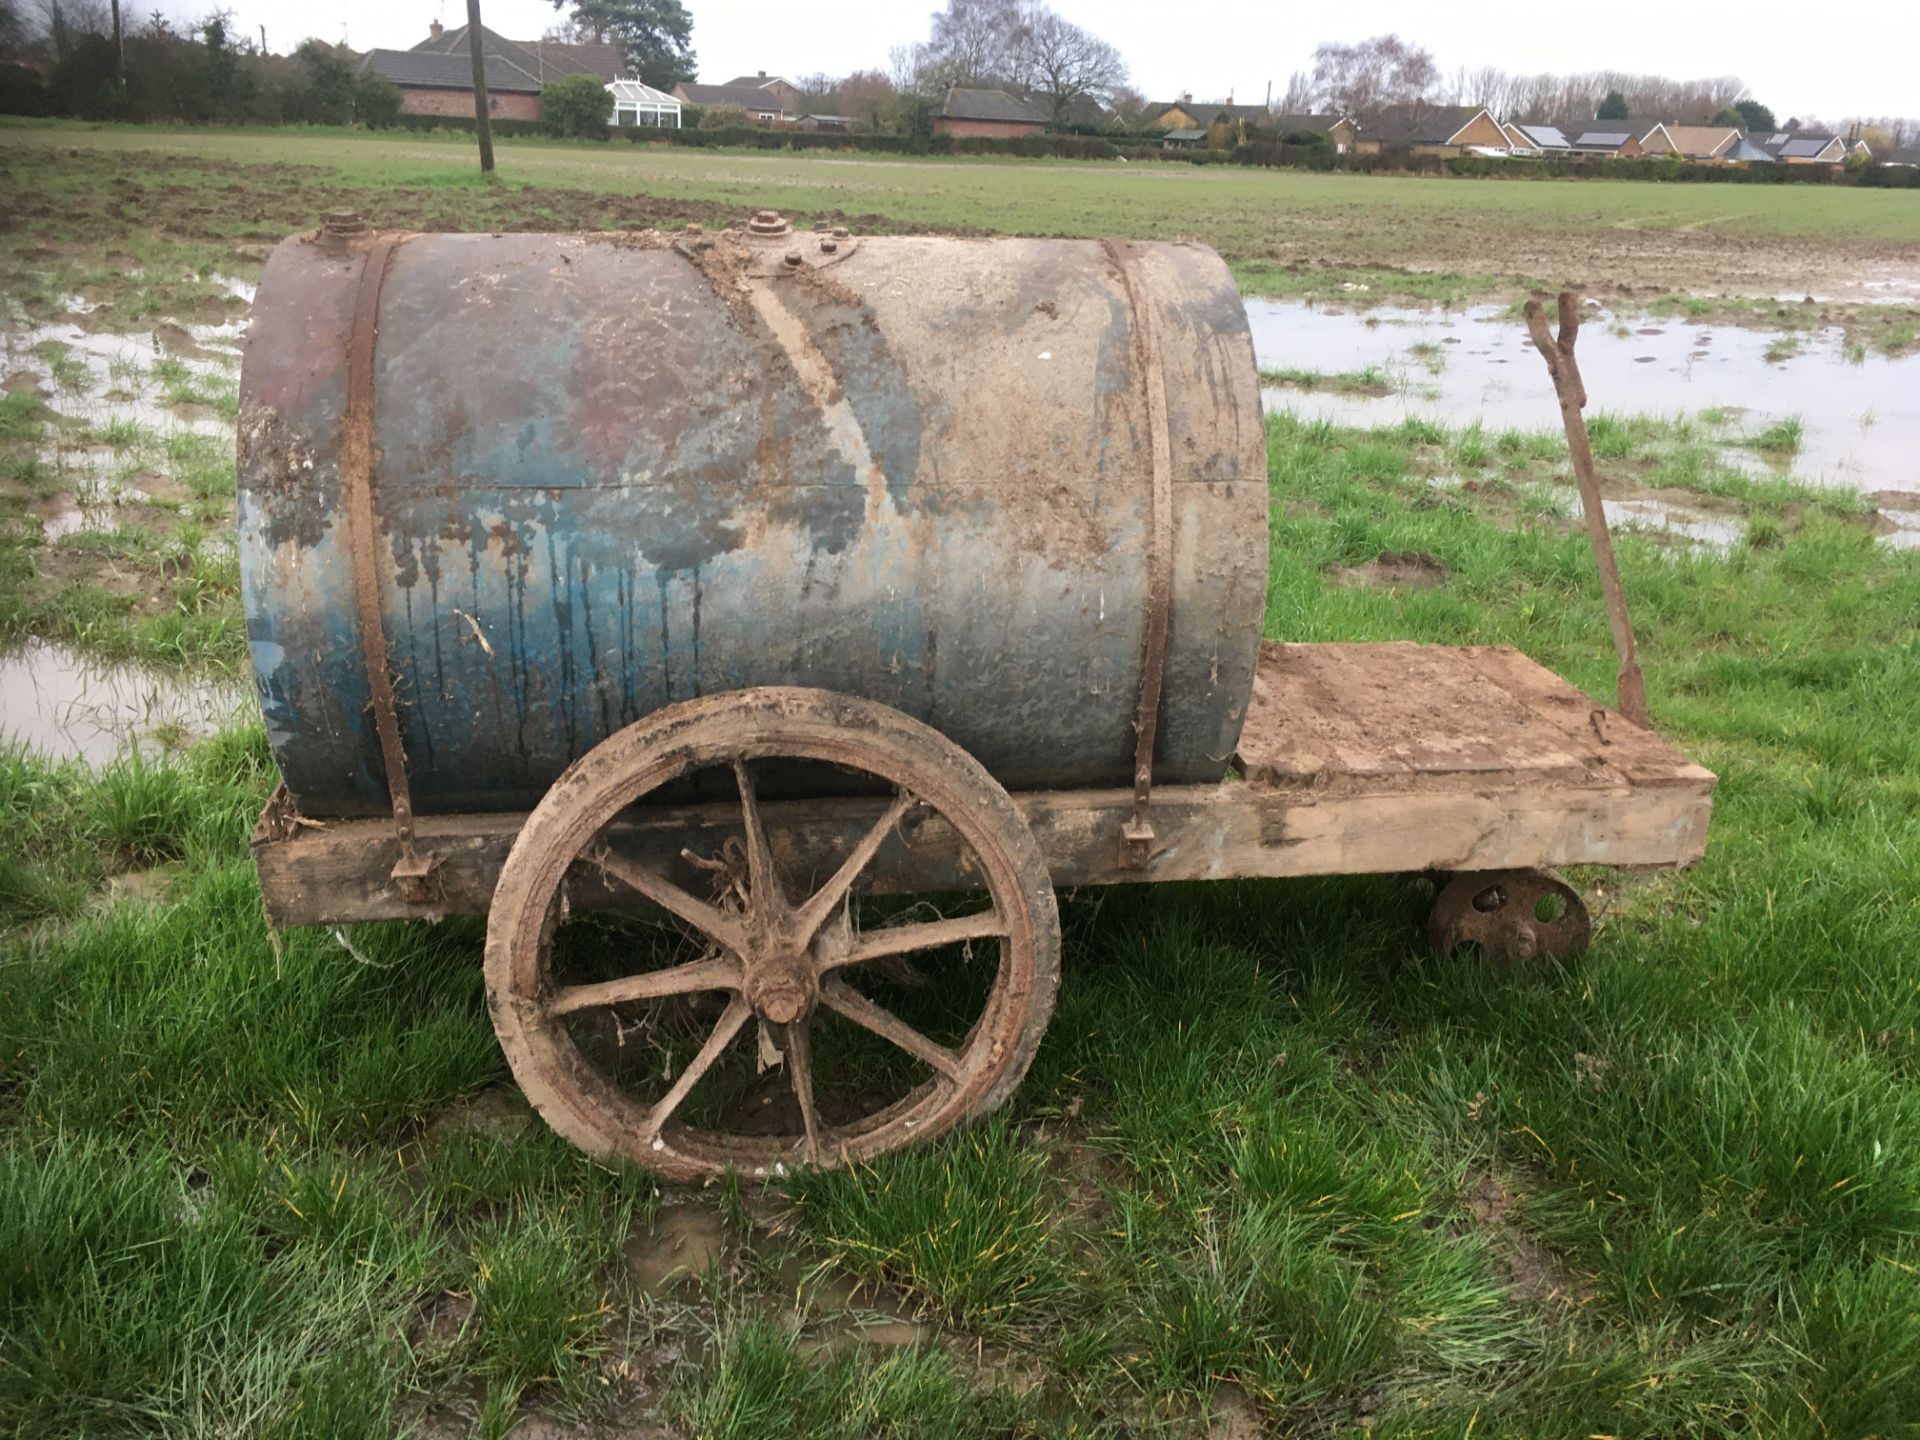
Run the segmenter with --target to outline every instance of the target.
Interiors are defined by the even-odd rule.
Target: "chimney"
[[[765,80],[767,77],[767,72],[762,68],[758,73],[758,78]]]
[[[430,39],[439,39],[443,33],[444,28],[441,22],[437,18],[430,23]]]

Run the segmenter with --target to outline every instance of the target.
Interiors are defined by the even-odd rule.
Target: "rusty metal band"
[[[1169,632],[1173,564],[1172,461],[1166,390],[1151,305],[1135,266],[1135,247],[1124,241],[1108,241],[1105,246],[1125,285],[1133,321],[1135,360],[1141,372],[1150,443],[1150,517],[1147,541],[1148,577],[1146,618],[1136,724],[1133,810],[1128,840],[1143,846],[1152,839],[1145,817],[1151,791],[1153,762]]]
[[[348,529],[356,606],[366,675],[396,831],[404,863],[414,859],[413,807],[398,719],[382,599],[378,543],[373,506],[373,420],[374,363],[380,295],[388,264],[399,240],[382,238],[369,249],[362,268],[347,353],[347,393],[340,454],[340,468]]]

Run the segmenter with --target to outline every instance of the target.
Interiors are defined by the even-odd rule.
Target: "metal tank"
[[[1265,603],[1268,493],[1261,406],[1247,321],[1227,267],[1204,246],[1037,239],[859,238],[841,231],[797,233],[766,211],[741,230],[707,234],[373,236],[344,223],[281,244],[264,269],[247,338],[239,418],[239,551],[252,657],[272,747],[293,801],[308,816],[378,814],[390,805],[371,681],[382,643],[415,811],[524,810],[578,756],[634,719],[693,695],[765,684],[811,685],[879,700],[934,725],[1013,788],[1129,784],[1156,604],[1166,626],[1152,777],[1163,784],[1218,779],[1232,756],[1249,699]]]

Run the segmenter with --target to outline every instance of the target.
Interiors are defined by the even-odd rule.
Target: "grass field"
[[[619,144],[601,146],[512,141],[499,149],[502,186],[674,201],[728,218],[764,204],[810,217],[829,212],[872,228],[1199,239],[1243,263],[1243,282],[1255,290],[1337,292],[1342,284],[1366,283],[1370,294],[1457,298],[1525,285],[1573,285],[1603,294],[1833,292],[1855,281],[1912,273],[1920,258],[1920,192],[1801,186],[1667,185],[1619,182],[1515,183],[1401,179],[1177,165],[891,158],[697,151]],[[57,195],[67,188],[37,146],[88,156],[73,184],[92,187],[100,162],[161,193],[154,214],[166,225],[165,191],[184,182],[172,167],[219,167],[206,181],[363,203],[377,224],[415,225],[423,203],[434,218],[478,219],[501,208],[481,196],[470,144],[455,137],[382,136],[329,131],[234,133],[102,127],[0,125],[0,161]],[[671,206],[627,214],[601,210],[601,224],[677,218]],[[565,200],[545,206],[552,221],[592,223]],[[535,194],[506,207],[539,216],[544,200]],[[311,224],[319,210],[310,206],[286,217],[292,225]]]
[[[1707,862],[1685,875],[1575,874],[1599,920],[1593,950],[1570,966],[1505,974],[1418,945],[1419,895],[1385,878],[1187,887],[1064,896],[1065,972],[1058,1014],[1027,1082],[991,1123],[858,1171],[683,1193],[582,1160],[530,1119],[507,1080],[481,997],[478,925],[394,925],[268,935],[245,838],[274,774],[257,728],[92,773],[0,750],[0,1433],[35,1437],[468,1435],[821,1436],[1902,1437],[1920,1432],[1920,555],[1877,544],[1858,496],[1748,478],[1716,461],[1710,422],[1595,416],[1595,450],[1650,492],[1694,495],[1744,532],[1723,552],[1619,537],[1656,720],[1721,780]],[[1510,643],[1601,697],[1611,695],[1612,649],[1556,436],[1408,426],[1359,432],[1276,417],[1268,429],[1274,520],[1267,634],[1290,639]],[[582,223],[712,215],[709,201],[473,185],[433,142],[381,142],[319,171],[248,170],[219,146],[346,147],[346,141],[164,136],[0,130],[0,165],[21,205],[0,242],[5,297],[40,320],[78,293],[124,329],[236,313],[223,280],[330,203],[379,201],[405,223]],[[0,636],[56,635],[87,650],[237,666],[244,651],[229,563],[211,543],[232,512],[231,455],[67,419],[24,389],[0,401]],[[37,514],[74,482],[40,458],[65,444],[121,458],[150,494],[120,531],[43,540]],[[1432,556],[1445,583],[1409,593],[1334,582],[1387,550]],[[217,363],[107,379],[219,414]],[[513,146],[504,155],[608,167],[633,156]],[[1001,166],[1024,186],[1071,170]]]

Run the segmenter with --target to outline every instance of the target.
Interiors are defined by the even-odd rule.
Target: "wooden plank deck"
[[[1235,778],[1218,785],[1156,787],[1149,816],[1158,837],[1150,866],[1132,871],[1120,865],[1119,827],[1132,808],[1128,789],[1015,793],[1059,885],[1595,864],[1670,867],[1694,863],[1704,850],[1714,777],[1656,735],[1632,726],[1512,649],[1378,645],[1264,645]],[[483,912],[523,817],[513,814],[419,817],[420,844],[441,858],[435,904],[410,906],[387,877],[398,851],[387,820],[308,821],[295,817],[281,794],[264,814],[254,843],[268,915],[280,926]],[[773,801],[763,807],[783,865],[792,874],[827,873],[880,811],[876,799]],[[612,835],[616,846],[667,871],[681,867],[680,852],[709,853],[738,828],[737,808],[728,802],[652,810]],[[882,848],[874,872],[880,890],[965,888],[968,882],[952,833],[936,820],[906,830]],[[615,897],[577,889],[574,903],[591,906]]]

